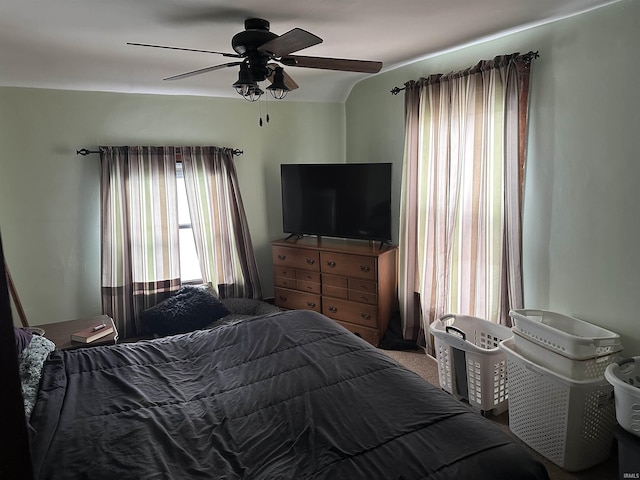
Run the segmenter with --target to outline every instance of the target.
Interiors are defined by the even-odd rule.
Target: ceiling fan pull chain
[[[259,116],[259,124],[261,128],[263,126],[263,122],[261,108],[261,104],[260,100],[258,100]]]
[[[269,114],[268,97],[265,95],[266,114],[266,121],[268,124],[270,119]]]

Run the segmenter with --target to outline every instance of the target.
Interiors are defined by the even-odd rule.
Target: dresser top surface
[[[272,242],[272,245],[279,246],[303,248],[366,255],[374,255],[378,256],[386,253],[393,252],[397,250],[396,246],[373,241],[343,239],[309,236],[299,238],[294,238],[277,240]]]

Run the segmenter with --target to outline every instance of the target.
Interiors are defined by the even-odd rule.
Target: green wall
[[[427,74],[461,69],[501,53],[539,51],[541,57],[533,62],[528,159],[524,203],[524,281],[526,306],[572,314],[621,333],[628,354],[640,355],[639,291],[640,287],[640,191],[636,185],[640,176],[640,99],[636,84],[640,74],[636,47],[640,42],[636,21],[640,16],[640,1],[624,0],[598,10],[416,62],[364,80],[354,88],[345,104],[269,102],[270,124],[259,128],[257,105],[235,99],[61,91],[0,87],[0,227],[10,268],[30,322],[35,325],[100,313],[99,164],[97,156],[80,157],[74,151],[85,146],[134,144],[165,145],[208,144],[241,148],[245,154],[237,159],[239,179],[266,297],[273,292],[269,241],[282,235],[278,165],[283,162],[340,162],[393,161],[395,243],[397,235],[403,142],[403,97],[389,94],[392,87]]]
[[[409,80],[435,73],[461,69],[503,53],[539,51],[540,57],[532,65],[529,145],[525,186],[523,240],[525,307],[553,310],[573,315],[621,334],[627,355],[640,355],[640,187],[640,96],[637,91],[640,68],[638,61],[640,1],[625,0],[609,6],[567,19],[423,60],[364,80],[353,89],[346,103],[347,161],[394,161],[394,210],[398,211],[403,149],[403,94],[393,97],[389,91]]]
[[[82,92],[0,87],[0,226],[7,262],[30,324],[36,325],[93,315],[101,313],[100,289],[99,186],[99,155],[79,156],[74,152],[83,147],[94,149],[99,145],[217,145],[242,149],[245,153],[236,162],[241,191],[260,271],[265,298],[273,295],[270,241],[282,236],[279,164],[285,162],[345,162],[344,104],[297,103],[290,101],[268,103],[270,123],[259,127],[259,105],[236,99]]]

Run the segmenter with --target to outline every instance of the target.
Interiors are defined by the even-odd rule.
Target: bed
[[[148,479],[428,479],[548,479],[547,472],[522,446],[486,419],[326,317],[312,311],[289,311],[223,322],[211,328],[135,343],[52,352],[44,363],[37,398],[29,419],[31,452],[35,478]]]

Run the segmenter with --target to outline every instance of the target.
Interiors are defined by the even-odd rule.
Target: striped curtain
[[[181,151],[185,184],[194,233],[197,253],[204,282],[216,286],[221,297],[248,298],[262,299],[262,291],[248,226],[240,193],[232,150],[227,148],[209,147],[183,147]]]
[[[101,147],[101,206],[102,296],[103,312],[114,319],[121,337],[128,338],[138,336],[143,330],[139,322],[139,313],[166,298],[180,287],[180,267],[179,260],[175,149],[171,147]]]
[[[102,294],[103,312],[113,318],[122,337],[131,338],[145,332],[139,321],[140,312],[173,295],[181,286],[176,171],[176,162],[181,158],[197,252],[204,283],[216,286],[221,297],[262,298],[261,286],[241,197],[231,149],[214,147],[137,147],[101,147],[101,164],[102,214],[101,225],[102,247]]]
[[[535,53],[525,55],[513,54],[481,62],[473,68],[445,75],[435,75],[405,84],[405,146],[401,200],[400,263],[400,279],[401,307],[405,337],[421,340],[431,322],[447,313],[466,314],[509,325],[508,310],[522,307],[521,246],[521,200],[526,140],[530,62]],[[430,337],[427,333],[428,350],[432,352]]]

